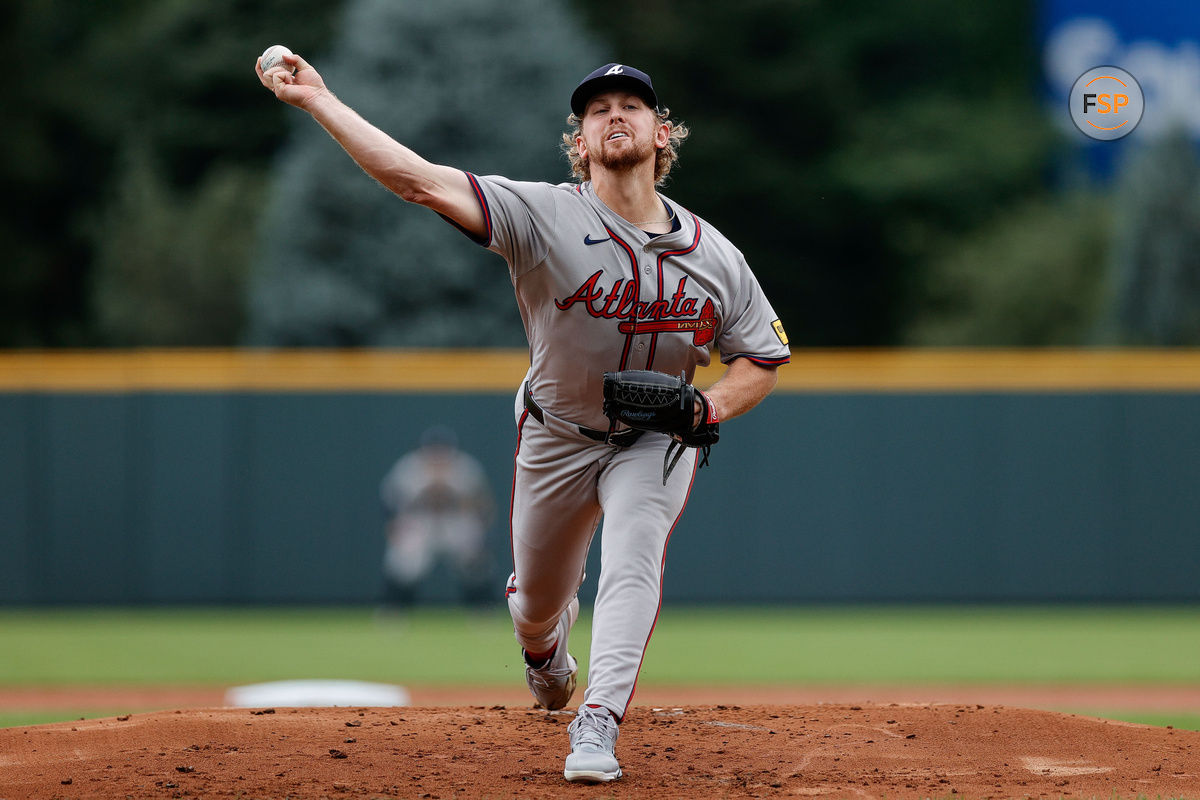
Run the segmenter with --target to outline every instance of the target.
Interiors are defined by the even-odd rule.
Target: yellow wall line
[[[108,351],[0,351],[0,392],[69,392],[88,393],[228,391],[328,392],[353,391],[412,392],[508,392],[516,389],[528,366],[526,350],[144,350]],[[779,390],[785,392],[1171,391],[1200,391],[1200,349],[1156,350],[798,350],[780,373]],[[696,384],[706,387],[719,377],[724,367],[715,364],[697,375]]]
[[[901,350],[809,351],[793,356],[792,364],[781,370],[779,388],[790,391],[1190,391],[1200,390],[1200,350],[1114,350],[1050,349],[1042,350]]]

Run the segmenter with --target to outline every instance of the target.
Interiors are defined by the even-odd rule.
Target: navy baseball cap
[[[633,67],[616,63],[609,63],[595,70],[582,80],[571,96],[571,110],[578,116],[582,116],[590,99],[601,92],[613,89],[625,89],[638,95],[653,108],[658,108],[658,99],[649,75]]]

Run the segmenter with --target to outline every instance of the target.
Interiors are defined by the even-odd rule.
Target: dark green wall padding
[[[668,548],[665,600],[703,602],[887,602],[1200,601],[1200,395],[1189,393],[1061,393],[952,393],[776,394],[747,416],[726,423]],[[500,512],[490,540],[498,604],[510,563],[507,522],[515,428],[510,394],[296,393],[229,392],[96,394],[0,393],[0,604],[371,603],[381,598],[382,511],[376,490],[383,473],[433,423],[452,425],[464,446],[485,462]],[[454,599],[445,580],[427,589],[426,600]],[[583,598],[594,594],[597,555],[594,551]]]

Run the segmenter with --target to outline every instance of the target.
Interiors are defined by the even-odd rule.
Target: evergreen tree
[[[261,256],[251,289],[252,344],[323,346],[518,346],[525,342],[504,261],[471,242],[430,210],[412,207],[364,176],[350,158],[308,116],[296,111],[290,138],[282,153],[263,229]],[[330,88],[368,120],[428,160],[484,174],[502,174],[515,179],[567,181],[569,167],[557,148],[571,92],[578,80],[598,63],[595,51],[564,4],[555,0],[448,0],[436,3],[396,3],[385,0],[350,0],[335,49],[327,58],[312,60]]]
[[[1200,345],[1200,167],[1193,143],[1181,129],[1140,151],[1123,165],[1115,194],[1116,216],[1111,276],[1114,291],[1103,338],[1123,344],[1150,346]]]
[[[241,293],[223,296],[231,271],[245,273],[248,248],[225,246],[244,238],[241,229],[254,224],[246,210],[284,128],[285,114],[255,82],[253,60],[270,42],[281,40],[306,50],[321,47],[340,0],[211,0],[202,4],[187,0],[40,0],[0,3],[0,37],[8,69],[0,93],[5,116],[5,148],[0,151],[0,178],[6,188],[0,220],[0,250],[6,257],[0,276],[0,346],[78,346],[117,343],[236,343],[240,334]],[[202,311],[195,297],[164,289],[172,284],[197,288],[196,281],[207,282]],[[140,306],[160,308],[153,320],[135,321],[130,313]],[[162,236],[138,248],[139,234]],[[141,204],[166,198],[170,208]],[[147,251],[162,257],[151,270]],[[184,247],[197,242],[204,246],[187,254]],[[202,315],[205,319],[180,320],[179,315]]]
[[[80,215],[96,201],[108,176],[107,162],[112,142],[93,120],[110,81],[107,66],[86,60],[91,40],[125,24],[131,2],[80,3],[69,0],[45,0],[39,3],[0,3],[0,46],[5,54],[6,74],[0,85],[0,106],[4,111],[4,146],[0,151],[0,179],[6,189],[0,197],[0,250],[5,256],[0,275],[0,346],[76,345],[87,342],[87,284],[90,249],[79,224]]]
[[[1106,233],[1112,215],[1107,197],[1091,191],[1079,190],[1059,196],[1039,196],[1015,205],[950,243],[930,260],[915,312],[906,329],[903,344],[919,346],[1005,346],[1009,347],[1084,346],[1092,343],[1097,320],[1100,316],[1105,282],[1104,265],[1108,244]]]
[[[245,223],[256,216],[266,182],[262,172],[230,165],[210,169],[195,189],[179,189],[168,181],[160,165],[153,162],[149,148],[132,145],[123,160],[120,178],[92,231],[100,244],[93,270],[93,301],[97,328],[107,344],[122,346],[226,346],[235,343],[243,330],[245,282],[253,244],[253,227]]]

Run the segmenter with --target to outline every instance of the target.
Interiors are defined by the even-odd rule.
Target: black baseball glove
[[[702,466],[706,465],[710,448],[719,440],[719,422],[714,405],[704,393],[688,383],[682,373],[679,377],[648,370],[626,370],[605,373],[603,377],[603,412],[610,420],[610,429],[619,422],[636,429],[665,433],[673,439],[664,459],[663,485],[686,447],[702,448],[703,452]],[[694,424],[696,400],[702,405],[701,423]]]

